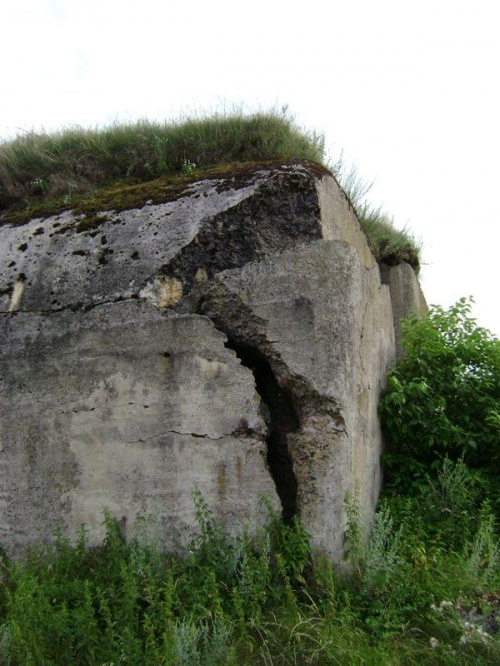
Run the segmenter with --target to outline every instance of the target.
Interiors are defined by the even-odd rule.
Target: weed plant
[[[103,666],[113,664],[198,666],[254,664],[270,665],[419,664],[497,664],[500,656],[499,623],[500,586],[498,540],[491,514],[486,508],[470,538],[450,547],[443,541],[436,544],[424,528],[426,515],[416,502],[394,509],[388,501],[378,511],[369,541],[363,538],[358,528],[352,530],[363,542],[343,564],[335,567],[318,557],[312,567],[308,538],[297,520],[288,526],[271,513],[266,528],[255,538],[244,532],[237,538],[229,539],[213,519],[201,496],[197,496],[198,529],[192,536],[187,557],[176,557],[160,554],[151,543],[125,542],[116,523],[106,516],[107,535],[99,548],[88,547],[84,529],[75,545],[59,536],[52,546],[33,550],[22,563],[3,559],[0,604],[0,663],[10,666],[90,664]],[[451,491],[438,486],[436,493]]]

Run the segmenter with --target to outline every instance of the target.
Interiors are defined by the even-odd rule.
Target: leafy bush
[[[455,462],[462,460],[472,473],[477,472],[476,481],[486,484],[497,500],[495,489],[500,471],[500,341],[484,328],[479,327],[470,315],[471,303],[462,298],[458,303],[447,310],[437,306],[432,307],[427,315],[405,322],[403,344],[405,355],[389,375],[388,387],[381,401],[380,409],[383,425],[390,441],[389,450],[385,457],[388,487],[394,490],[429,488],[429,478],[435,478],[445,457]]]

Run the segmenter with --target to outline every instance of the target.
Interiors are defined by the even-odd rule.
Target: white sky
[[[428,301],[448,306],[462,296],[474,295],[478,322],[500,335],[499,281],[500,245],[498,193],[500,176],[500,3],[496,0],[301,0],[251,0],[191,0],[185,4],[163,0],[2,0],[0,6],[0,137],[7,138],[24,129],[54,129],[71,124],[94,125],[143,117],[162,119],[202,110],[219,110],[243,103],[248,110],[287,104],[301,126],[324,131],[329,152],[356,162],[366,180],[377,179],[369,197],[393,214],[397,225],[406,226],[424,243],[422,282]]]

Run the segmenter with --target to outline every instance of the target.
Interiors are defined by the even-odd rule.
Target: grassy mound
[[[0,222],[20,222],[35,216],[45,216],[67,209],[82,206],[88,212],[97,212],[105,191],[157,180],[173,180],[177,186],[188,180],[201,177],[216,166],[309,160],[330,168],[351,199],[377,258],[392,263],[407,261],[417,269],[419,265],[419,247],[408,233],[395,229],[389,216],[371,207],[359,196],[364,186],[350,172],[346,175],[340,161],[332,166],[326,161],[323,135],[301,129],[286,114],[270,113],[217,115],[163,123],[144,120],[132,123],[116,124],[99,129],[75,127],[52,133],[27,132],[10,141],[0,143]]]
[[[324,157],[323,137],[299,130],[289,118],[272,113],[260,113],[251,116],[235,115],[215,116],[178,122],[162,123],[143,121],[127,124],[117,124],[101,129],[70,128],[51,134],[30,132],[0,146],[0,187],[4,196],[13,201],[27,197],[43,195],[49,197],[88,191],[116,180],[127,179],[143,181],[166,175],[192,171],[196,168],[230,163],[274,160],[307,159],[322,162]]]

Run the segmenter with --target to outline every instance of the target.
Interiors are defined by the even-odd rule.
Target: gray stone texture
[[[401,326],[401,320],[415,316],[417,316],[428,309],[426,300],[414,271],[412,267],[404,261],[400,265],[392,266],[381,264],[381,275],[383,283],[389,286],[393,312],[395,336],[396,342],[396,357],[400,358],[404,353],[400,343],[402,335]]]
[[[224,345],[224,337],[205,317],[162,312],[143,300],[101,305],[84,314],[66,310],[49,316],[24,312],[2,320],[2,343],[0,408],[2,477],[0,526],[3,541],[15,550],[53,534],[58,522],[63,521],[65,532],[75,535],[81,523],[87,523],[93,544],[101,539],[104,508],[121,521],[130,536],[137,516],[142,515],[155,525],[163,546],[174,550],[186,541],[185,527],[194,523],[193,490],[198,489],[231,531],[245,519],[262,522],[265,513],[257,501],[265,493],[275,507],[279,507],[272,480],[265,469],[265,428],[251,374]],[[255,515],[246,513],[250,505]]]
[[[50,538],[57,525],[72,539],[83,522],[95,544],[103,537],[103,509],[119,520],[129,538],[142,515],[163,548],[181,551],[195,522],[194,491],[199,490],[213,513],[233,535],[247,525],[254,531],[267,519],[261,496],[288,517],[298,513],[316,551],[338,560],[342,557],[346,520],[345,497],[357,497],[363,517],[369,522],[378,496],[381,478],[379,458],[383,446],[376,406],[395,352],[392,300],[395,278],[388,277],[386,286],[347,198],[332,177],[307,163],[249,170],[244,177],[229,176],[191,183],[178,199],[123,212],[101,211],[97,224],[86,226],[72,212],[0,228],[0,539],[9,552],[17,555],[30,543]],[[404,289],[400,288],[401,311],[406,307]]]

